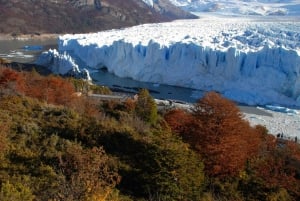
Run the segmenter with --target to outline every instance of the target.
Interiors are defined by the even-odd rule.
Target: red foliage
[[[24,93],[28,96],[39,99],[40,100],[46,101],[47,103],[63,105],[69,105],[75,98],[73,95],[75,92],[74,86],[68,81],[62,78],[53,76],[45,77],[43,77],[39,75],[34,74],[30,74],[26,79],[27,83],[26,92]]]
[[[183,110],[179,109],[174,109],[176,110],[172,110],[167,113],[166,113],[164,117],[168,124],[174,132],[181,135],[182,134],[186,133],[191,128],[188,128],[188,124],[192,121],[192,115],[189,113]]]
[[[65,79],[59,77],[53,76],[44,77],[36,73],[24,73],[18,72],[10,68],[2,67],[0,70],[0,88],[2,93],[14,93],[23,94],[30,97],[39,99],[48,103],[62,105],[71,105],[72,101],[77,98],[72,95],[76,92],[75,91],[73,84],[69,81]]]
[[[126,98],[125,104],[124,102],[127,111],[129,112],[133,112],[135,110],[136,104],[136,100],[134,100],[130,98],[128,98],[127,100]]]
[[[14,90],[12,91],[22,93],[24,90],[24,81],[21,73],[19,73],[9,68],[1,67],[0,70],[0,87],[3,89],[10,90]]]
[[[292,195],[300,198],[300,182],[299,178],[300,174],[300,149],[299,145],[293,142],[285,141],[281,140],[277,141],[269,138],[262,144],[264,145],[259,155],[252,162],[252,169],[257,177],[261,178],[264,182],[267,188],[284,188],[288,190]]]
[[[189,114],[180,110],[171,111],[164,117],[174,132],[178,133],[202,156],[204,160],[206,173],[211,176],[222,177],[237,175],[245,166],[248,159],[257,153],[261,141],[261,137],[255,128],[250,127],[249,123],[242,119],[242,114],[233,102],[223,98],[218,94],[213,92],[205,95],[195,106],[193,113]]]

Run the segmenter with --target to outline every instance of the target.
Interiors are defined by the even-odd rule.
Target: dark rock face
[[[149,7],[142,0],[57,0],[0,0],[0,33],[8,33],[16,35],[20,34],[53,33],[71,33],[92,32],[109,29],[125,27],[145,23],[161,22],[181,18],[190,18],[190,16],[174,6],[172,6],[168,0],[158,0],[154,8]]]

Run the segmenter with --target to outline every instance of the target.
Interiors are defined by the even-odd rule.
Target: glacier
[[[222,18],[211,17],[197,20],[186,20],[155,24],[146,24],[123,29],[87,34],[68,34],[59,37],[59,52],[63,55],[65,51],[77,62],[82,63],[89,68],[96,69],[104,68],[118,76],[131,78],[135,80],[178,86],[209,91],[214,90],[235,101],[251,105],[278,104],[288,106],[300,106],[300,25],[298,21],[263,20],[231,18]]]
[[[243,19],[229,18],[225,20],[214,18],[208,18],[197,20],[187,20],[156,24],[146,24],[119,30],[112,30],[90,34],[64,35],[59,38],[59,52],[67,51],[85,63],[89,67],[98,69],[105,68],[110,72],[121,77],[127,77],[137,80],[205,90],[215,90],[236,101],[252,105],[276,104],[294,106],[300,106],[300,23],[287,21],[276,22],[270,21],[259,21],[251,19]]]

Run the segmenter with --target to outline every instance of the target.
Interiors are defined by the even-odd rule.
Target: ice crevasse
[[[235,18],[226,20],[214,19],[191,20],[157,24],[147,24],[119,30],[113,30],[90,34],[64,35],[59,38],[59,52],[68,52],[75,60],[85,64],[89,67],[97,69],[105,67],[111,72],[121,77],[129,77],[136,80],[173,85],[204,90],[215,90],[236,101],[252,105],[257,104],[263,105],[268,104],[295,105],[300,106],[300,22],[274,21],[263,21],[247,20],[241,21]]]

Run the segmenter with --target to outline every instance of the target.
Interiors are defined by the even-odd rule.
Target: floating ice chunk
[[[266,108],[273,111],[280,112],[288,114],[292,114],[297,115],[299,114],[299,111],[295,109],[292,109],[280,106],[268,105],[266,105]]]
[[[41,51],[43,48],[43,46],[37,45],[27,45],[23,47],[24,50],[29,51]]]

